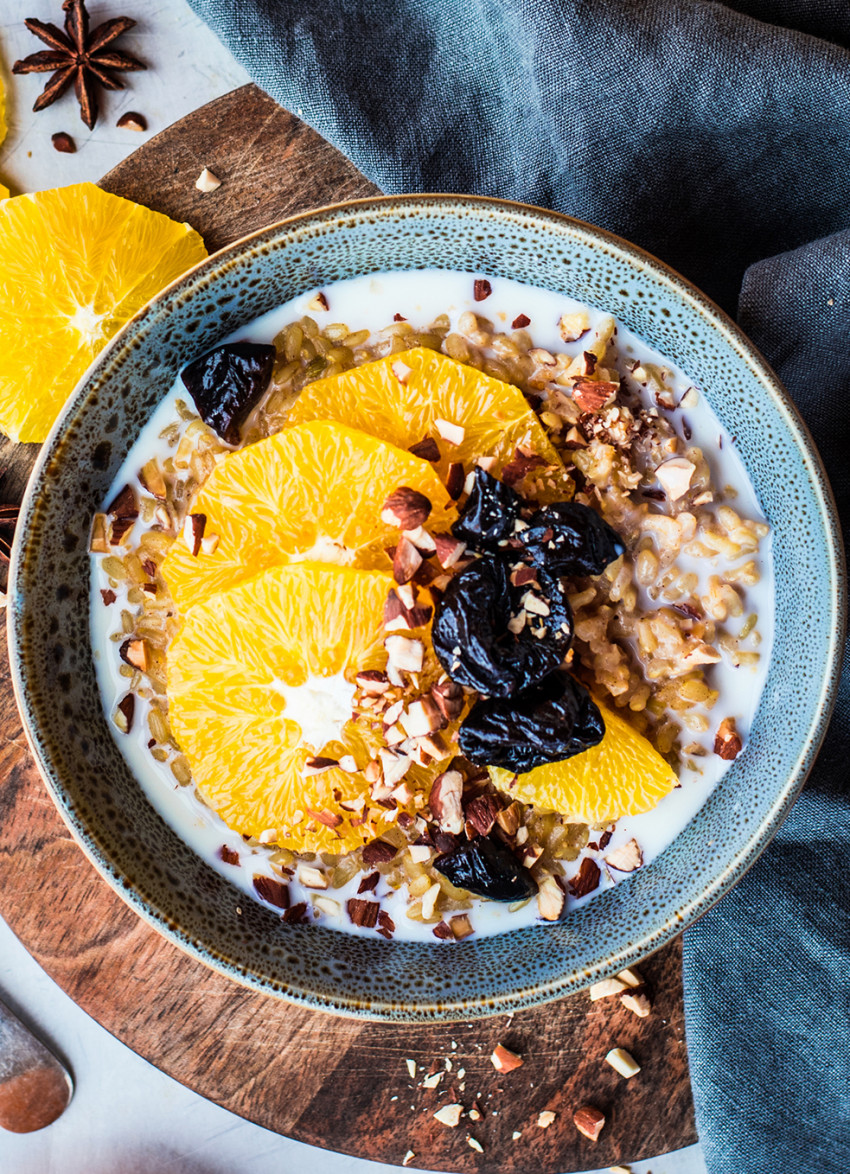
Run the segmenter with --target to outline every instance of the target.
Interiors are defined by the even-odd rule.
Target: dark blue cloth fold
[[[340,148],[385,192],[454,191],[506,197],[553,208],[611,229],[663,258],[734,313],[740,296],[740,321],[787,383],[822,449],[847,526],[850,500],[850,0],[525,0],[190,0],[264,89]],[[770,848],[736,889],[685,935],[686,1013],[698,1126],[711,1174],[829,1174],[850,1167],[850,802],[850,680],[845,669],[837,711],[810,783]]]

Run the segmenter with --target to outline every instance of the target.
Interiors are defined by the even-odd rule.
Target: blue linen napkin
[[[612,230],[659,255],[734,313],[740,292],[739,320],[784,380],[811,427],[828,467],[846,528],[850,509],[850,0],[652,0],[324,0],[189,0],[264,89],[330,140],[385,192],[452,191],[512,198],[569,213]],[[850,1164],[850,785],[850,666],[846,657],[837,711],[811,780],[775,841],[736,888],[685,935],[685,995],[689,1050],[699,1131],[711,1174],[844,1174]]]

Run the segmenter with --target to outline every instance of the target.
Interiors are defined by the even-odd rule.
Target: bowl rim
[[[822,461],[808,427],[793,400],[763,355],[726,312],[674,268],[651,253],[608,230],[566,214],[507,199],[450,193],[369,196],[325,205],[289,216],[245,235],[204,258],[166,286],[132,316],[97,355],[69,395],[39,453],[22,502],[10,559],[7,637],[12,685],[27,741],[44,784],[70,832],[93,866],[119,897],[160,934],[190,956],[257,993],[282,998],[312,1009],[363,1019],[415,1023],[459,1020],[499,1014],[561,998],[635,963],[667,944],[724,896],[755,863],[787,817],[810,772],[826,732],[836,699],[847,624],[847,583],[842,534],[835,499]],[[831,586],[835,621],[814,709],[817,715],[805,732],[792,770],[770,804],[768,815],[709,884],[654,928],[646,929],[615,954],[542,984],[535,983],[492,997],[462,997],[437,1004],[333,999],[322,993],[273,989],[267,979],[244,971],[183,931],[168,915],[122,883],[121,871],[101,846],[94,832],[75,823],[73,806],[60,780],[54,781],[48,755],[29,719],[26,697],[23,621],[25,612],[18,581],[23,577],[23,552],[41,477],[52,459],[68,418],[74,413],[93,375],[163,303],[207,274],[209,283],[242,257],[311,222],[318,224],[372,210],[383,214],[417,205],[454,211],[479,207],[527,217],[572,231],[594,248],[601,243],[616,249],[632,268],[647,268],[676,292],[708,327],[720,333],[782,411],[786,425],[807,458],[830,558],[825,569]]]

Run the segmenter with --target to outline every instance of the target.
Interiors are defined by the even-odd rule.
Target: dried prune
[[[432,630],[433,647],[444,669],[454,681],[489,696],[505,698],[541,679],[560,665],[569,649],[572,632],[572,618],[566,595],[557,580],[541,569],[536,570],[540,591],[527,583],[520,587],[512,586],[509,560],[500,557],[480,558],[452,579],[437,607]],[[527,611],[524,626],[516,633],[508,627],[523,610],[522,601],[527,593],[535,599],[538,612]],[[548,615],[539,615],[541,605],[548,609]]]
[[[538,886],[528,870],[522,866],[509,848],[502,841],[486,836],[463,842],[451,853],[438,857],[434,862],[434,867],[454,885],[476,895],[489,898],[493,900],[510,902],[531,897],[537,892]]]
[[[558,670],[531,687],[505,700],[496,699],[478,700],[459,728],[459,747],[464,756],[477,764],[502,767],[517,773],[523,773],[543,764],[565,760],[599,743],[604,736],[605,728],[601,713],[584,686],[566,672]]]
[[[478,465],[474,471],[474,482],[472,490],[458,519],[452,527],[453,535],[464,542],[470,550],[499,552],[514,535],[514,528],[524,502],[510,486],[497,480]]]
[[[227,444],[236,445],[240,442],[240,428],[253,408],[263,395],[270,380],[276,352],[274,346],[241,341],[214,348],[189,363],[181,373],[182,380],[193,399],[199,415]]]
[[[528,555],[536,565],[545,567],[551,574],[559,577],[597,575],[625,551],[625,545],[619,535],[595,510],[576,502],[558,502],[539,510],[530,518],[528,526],[516,535]]]

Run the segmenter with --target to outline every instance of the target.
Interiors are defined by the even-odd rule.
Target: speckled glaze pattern
[[[428,196],[360,201],[295,218],[253,235],[211,257],[162,293],[111,342],[74,393],[43,450],[22,511],[11,575],[9,611],[10,652],[18,701],[35,756],[62,817],[96,868],[134,909],[173,942],[240,983],[320,1009],[373,1018],[419,1022],[501,1013],[571,993],[660,947],[715,902],[753,862],[785,817],[813,761],[828,719],[840,658],[844,604],[842,558],[832,497],[808,433],[772,372],[730,320],[683,279],[643,252],[598,229],[549,212],[479,198]],[[696,818],[655,862],[560,922],[453,945],[374,941],[324,929],[283,924],[274,913],[246,899],[191,852],[152,809],[116,747],[101,709],[88,638],[89,522],[137,434],[185,361],[262,313],[303,291],[366,272],[436,266],[525,281],[604,308],[681,366],[705,393],[739,449],[775,535],[776,637],[770,671],[745,755],[732,766]]]

